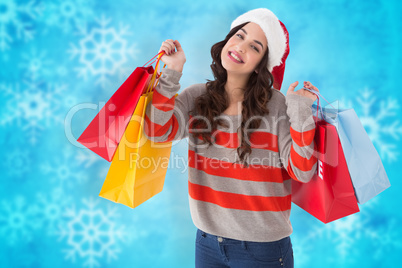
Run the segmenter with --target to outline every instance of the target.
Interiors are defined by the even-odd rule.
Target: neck
[[[229,104],[243,101],[244,97],[244,91],[246,87],[249,77],[250,76],[244,76],[236,74],[232,74],[228,73],[227,76],[227,80],[225,84],[225,90],[229,97]]]

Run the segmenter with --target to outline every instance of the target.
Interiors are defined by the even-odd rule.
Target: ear
[[[258,74],[258,70],[254,70],[256,71],[254,72]]]

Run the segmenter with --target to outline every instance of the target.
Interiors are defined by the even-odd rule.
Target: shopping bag
[[[144,67],[137,67],[134,71],[117,90],[91,122],[78,139],[77,141],[108,161],[111,161],[123,134],[128,124],[139,99],[146,89],[145,87],[149,84],[151,78],[154,73],[154,70],[152,66]]]
[[[353,109],[340,109],[322,108],[324,115],[329,114],[333,115],[326,118],[326,121],[334,125],[337,129],[353,185],[358,202],[362,204],[371,199],[389,187],[390,183],[387,175],[379,155],[355,112]],[[313,105],[313,112],[317,109],[317,105]]]
[[[123,136],[120,142],[99,195],[104,198],[127,206],[131,208],[136,207],[158,193],[162,191],[169,161],[172,146],[172,142],[166,142],[162,144],[148,140],[144,133],[145,115],[147,104],[152,101],[153,92],[151,91],[141,95],[134,112]]]
[[[317,170],[313,177],[308,183],[303,183],[292,179],[292,202],[300,207],[316,218],[325,223],[333,221],[358,212],[359,210],[353,187],[344,155],[337,131],[335,127],[321,119],[314,117],[316,124],[316,128],[314,141],[316,145],[317,161]]]

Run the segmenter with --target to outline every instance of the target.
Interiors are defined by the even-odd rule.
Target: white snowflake
[[[50,26],[60,28],[64,33],[68,33],[77,28],[85,26],[86,22],[91,21],[94,17],[94,10],[93,8],[94,4],[94,0],[59,0],[55,1],[48,1],[45,6],[44,10],[44,14],[43,18],[45,23]]]
[[[118,216],[115,210],[109,208],[106,212],[100,208],[96,208],[98,202],[83,199],[83,203],[85,208],[77,210],[74,207],[66,211],[65,216],[69,219],[66,225],[60,227],[59,237],[62,239],[66,238],[68,249],[64,250],[66,259],[75,262],[77,255],[84,260],[83,266],[88,267],[100,267],[99,259],[106,257],[108,262],[117,258],[117,255],[120,251],[118,244],[120,241],[125,242],[125,228],[121,226],[117,226],[113,220]]]
[[[61,150],[60,158],[55,159],[50,162],[45,162],[39,167],[44,174],[53,176],[49,181],[54,182],[62,189],[71,188],[77,184],[85,182],[87,178],[86,174],[78,164],[76,163],[74,155],[75,153],[70,147],[66,147]]]
[[[2,241],[6,241],[9,245],[14,245],[22,243],[27,243],[32,240],[34,231],[40,228],[42,224],[38,213],[39,209],[37,206],[27,202],[23,196],[17,196],[13,202],[3,200],[1,203],[0,212],[0,234],[2,238]]]
[[[360,97],[355,98],[355,101],[358,105],[355,110],[363,126],[379,153],[382,159],[391,162],[398,161],[399,149],[396,143],[402,136],[402,126],[398,120],[398,116],[400,112],[398,100],[389,96],[387,99],[382,99],[373,93],[373,91],[367,88],[361,91]]]
[[[362,223],[362,219],[359,214],[354,214],[327,224],[324,224],[320,222],[309,227],[308,231],[301,234],[294,234],[294,255],[297,260],[297,266],[301,266],[306,265],[307,268],[310,261],[311,263],[311,256],[310,252],[314,251],[313,245],[315,246],[323,241],[330,241],[331,245],[331,256],[338,256],[338,262],[346,262],[352,251],[356,249],[355,245],[355,241],[359,238],[361,234],[360,232]]]
[[[21,60],[18,66],[23,70],[31,75],[31,80],[36,80],[40,77],[48,77],[55,71],[55,67],[52,60],[48,58],[46,51],[41,51],[34,47],[30,47],[29,51],[25,51],[21,53]]]
[[[18,3],[14,0],[0,0],[0,51],[4,51],[10,48],[10,44],[16,39],[21,39],[25,41],[33,39],[34,29],[33,22],[38,18],[42,11],[42,6],[37,4],[35,1],[25,1],[22,3]]]
[[[50,127],[54,124],[62,125],[64,122],[64,112],[62,111],[67,109],[64,104],[65,100],[64,96],[67,86],[58,84],[51,84],[40,79],[36,73],[29,73],[29,77],[23,80],[24,84],[17,83],[13,84],[6,84],[0,83],[0,91],[3,95],[2,98],[5,104],[2,108],[4,110],[0,119],[0,125],[16,124],[21,127],[27,134],[29,141],[32,145],[36,144],[40,133],[45,127]]]
[[[121,24],[119,30],[109,26],[111,20],[102,16],[101,19],[96,20],[100,27],[94,28],[89,31],[85,28],[81,29],[79,34],[83,36],[78,45],[71,44],[71,48],[68,52],[71,54],[72,58],[78,56],[81,67],[76,68],[79,77],[88,78],[88,74],[97,77],[97,84],[102,84],[103,88],[111,75],[117,75],[127,61],[127,59],[137,53],[135,46],[129,46],[125,37],[130,34],[128,27]]]
[[[376,249],[372,255],[374,259],[382,261],[380,260],[384,257],[384,252],[400,252],[402,248],[402,243],[398,237],[401,237],[401,233],[399,228],[401,223],[398,223],[396,219],[391,219],[385,224],[381,225],[374,230],[370,229],[366,229],[366,235],[371,239],[375,241]]]
[[[3,93],[1,97],[4,104],[0,106],[2,110],[2,115],[0,119],[0,125],[4,126],[5,125],[10,123],[15,122],[21,127],[22,111],[18,110],[17,107],[20,102],[22,102],[22,96],[20,84],[21,83],[11,84],[0,83],[0,92]]]
[[[48,235],[52,235],[57,234],[58,227],[61,223],[62,215],[67,207],[71,205],[72,199],[62,188],[58,187],[51,190],[50,194],[46,194],[42,193],[37,194],[36,199],[37,204],[39,205],[41,209],[39,213],[42,220],[43,218],[43,224],[45,231]]]
[[[364,219],[361,214],[357,213],[335,221],[327,225],[319,230],[317,234],[324,238],[331,239],[335,245],[334,249],[338,252],[337,256],[344,259],[348,256],[350,256],[352,250],[356,250],[355,243],[361,236],[362,227],[364,224]]]
[[[359,212],[326,224],[317,221],[304,223],[309,227],[300,232],[296,232],[292,234],[294,255],[298,267],[309,267],[313,258],[316,261],[326,260],[322,265],[327,267],[330,262],[334,267],[359,266],[359,264],[353,256],[359,256],[362,250],[362,245],[367,245],[371,253],[370,257],[374,260],[380,260],[388,252],[394,252],[399,251],[402,247],[402,243],[396,238],[401,236],[401,234],[397,220],[383,215],[378,215],[378,211],[380,206],[380,197],[367,202],[364,206],[360,207],[361,211]],[[321,250],[321,244],[325,250],[330,249],[325,256],[320,259],[315,251]],[[315,252],[315,255],[310,253]]]
[[[47,50],[41,50],[34,46],[29,49],[29,50],[21,52],[21,60],[17,66],[22,69],[24,73],[28,73],[31,76],[30,79],[35,81],[41,78],[45,78],[47,80],[55,76],[60,76],[56,78],[65,76],[68,72],[66,65],[62,64],[55,64],[54,60],[48,56]]]
[[[5,169],[12,178],[20,178],[31,169],[31,159],[29,155],[29,151],[27,150],[22,149],[18,148],[14,148],[10,150],[9,151],[5,157],[4,166],[6,167]]]

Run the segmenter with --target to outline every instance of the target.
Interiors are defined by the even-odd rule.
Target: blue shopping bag
[[[353,185],[358,202],[362,204],[368,201],[386,189],[390,187],[390,183],[387,175],[379,155],[354,110],[350,109],[323,108],[318,105],[312,105],[313,113],[317,112],[317,108],[319,108],[322,119],[336,127],[338,133]],[[312,92],[315,93],[320,96],[319,92]]]

